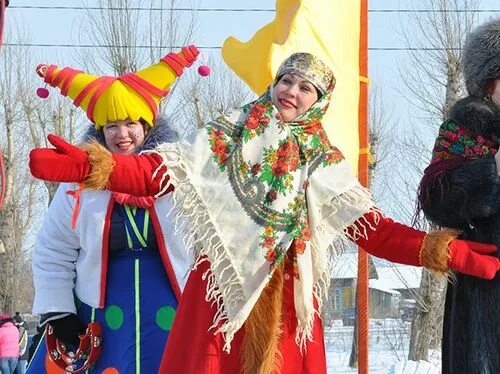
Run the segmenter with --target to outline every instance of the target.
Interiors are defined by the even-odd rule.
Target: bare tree
[[[156,63],[165,53],[165,48],[170,48],[187,45],[193,43],[198,30],[198,12],[181,13],[178,9],[178,4],[181,4],[181,0],[151,0],[149,8],[149,26],[146,31],[150,63]],[[198,1],[193,0],[182,0],[182,6],[196,9]],[[184,17],[179,16],[183,13]]]
[[[90,34],[95,44],[101,46],[92,51],[79,51],[79,59],[83,67],[94,74],[106,74],[111,70],[114,75],[121,75],[127,72],[135,71],[148,64],[156,63],[167,53],[173,50],[180,50],[181,46],[192,44],[197,30],[197,12],[179,11],[180,0],[153,0],[149,2],[125,0],[112,1],[108,0],[98,0],[98,9],[88,9],[82,21],[80,32],[80,40],[87,40]],[[175,90],[184,84],[186,72],[181,79],[170,88],[170,93],[162,102],[160,106],[160,113],[168,113],[169,117],[175,119],[179,113],[184,112],[187,104],[185,101],[172,99]],[[189,1],[192,8],[196,8],[196,0]],[[182,5],[186,6],[186,1],[182,1]]]
[[[24,170],[25,168],[27,150],[29,145],[25,142],[26,130],[22,123],[22,108],[18,99],[18,82],[20,70],[15,67],[24,62],[24,55],[19,48],[3,48],[0,60],[0,115],[3,119],[1,131],[2,135],[0,145],[3,153],[6,177],[4,181],[6,190],[4,202],[0,214],[0,242],[5,251],[0,256],[0,308],[12,312],[16,305],[19,280],[19,275],[23,273],[24,251],[26,250],[23,240],[31,221],[33,213],[33,186]]]
[[[40,87],[43,83],[35,74],[33,62],[37,60],[30,51],[22,47],[4,46],[0,54],[0,115],[2,119],[0,127],[0,145],[4,159],[6,177],[5,181],[6,193],[3,207],[0,211],[0,247],[5,249],[0,255],[0,308],[11,312],[15,309],[25,311],[30,309],[33,296],[31,277],[30,255],[34,236],[44,208],[53,195],[55,185],[47,183],[45,189],[30,176],[28,168],[28,153],[32,147],[46,146],[46,134],[53,133],[72,139],[75,135],[73,110],[67,100],[61,99],[59,95],[53,95],[44,101],[35,95],[36,87]],[[20,43],[27,42],[30,37],[14,23],[9,31],[10,40]],[[44,199],[47,191],[49,199]]]
[[[185,45],[192,44],[196,37],[198,17],[196,12],[179,11],[180,0],[154,0],[145,5],[143,1],[135,2],[133,8],[130,0],[111,1],[107,0],[99,0],[100,10],[88,10],[82,28],[81,38],[91,33],[102,47],[97,50],[97,59],[90,53],[81,54],[82,64],[96,72],[103,72],[102,65],[112,68],[115,75],[140,68],[149,59],[148,63],[155,63],[168,52]],[[203,79],[192,69],[188,69],[179,81],[174,84],[168,97],[162,102],[160,111],[167,114],[171,121],[181,134],[192,128],[199,127],[209,120],[218,116],[230,108],[237,107],[251,95],[247,87],[224,65],[219,57],[209,59],[205,56],[200,56],[199,60],[207,60],[215,74]],[[197,1],[191,0],[190,7],[196,8]],[[181,5],[187,6],[184,0]],[[172,93],[179,91],[178,95]]]
[[[376,166],[380,164],[385,164],[390,152],[388,138],[388,131],[392,121],[393,111],[385,105],[383,97],[381,93],[381,87],[374,85],[370,90],[368,114],[369,118],[369,145],[370,149],[369,160],[369,172],[370,186],[372,186],[377,180],[381,178],[380,168]]]
[[[408,101],[416,114],[408,119],[412,126],[403,130],[399,123],[394,143],[395,149],[393,163],[401,165],[396,174],[397,183],[387,183],[387,188],[391,193],[400,213],[408,222],[415,218],[411,207],[416,195],[416,188],[423,170],[430,160],[430,142],[436,136],[438,124],[447,117],[450,107],[463,94],[463,84],[460,72],[461,49],[466,35],[473,25],[479,0],[427,0],[418,2],[418,7],[425,7],[429,12],[415,12],[411,17],[411,21],[402,25],[402,36],[409,50],[411,64],[402,65],[399,74],[404,88],[400,92]],[[417,298],[418,310],[412,322],[409,356],[410,360],[428,360],[428,349],[440,347],[444,294],[446,283],[444,279],[435,277],[424,270],[422,278],[419,297]],[[419,227],[429,230],[429,225],[419,217],[413,222]]]
[[[33,79],[33,72],[28,73],[20,76],[31,77],[31,79],[20,80],[18,90],[18,98],[22,106],[23,117],[31,139],[33,147],[51,146],[47,142],[47,135],[51,133],[64,138],[73,143],[79,134],[75,124],[79,116],[69,101],[59,95],[53,95],[48,99],[42,100],[34,95],[36,82]],[[54,198],[58,183],[43,181],[48,194],[48,204]]]
[[[80,39],[85,40],[92,40],[92,43],[100,47],[91,51],[85,50],[80,52],[80,59],[84,62],[84,66],[97,73],[103,73],[110,68],[116,76],[128,72],[137,70],[145,62],[144,51],[136,47],[143,42],[141,30],[142,19],[137,8],[142,7],[142,1],[134,2],[137,6],[132,9],[132,0],[97,0],[96,9],[90,9],[87,2],[83,2],[88,9],[82,23]]]
[[[202,78],[196,74],[191,74],[187,82],[183,87],[180,93],[181,100],[191,105],[184,110],[173,113],[180,123],[184,124],[179,130],[184,132],[197,127],[203,127],[207,122],[220,116],[230,110],[239,107],[255,95],[223,62],[220,58],[211,58],[207,60],[207,64],[211,67],[212,73],[208,78]]]

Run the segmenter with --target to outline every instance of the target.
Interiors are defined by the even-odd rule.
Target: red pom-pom
[[[48,97],[49,96],[49,92],[48,89],[41,87],[36,90],[36,94],[41,98],[44,99]]]
[[[205,77],[209,75],[210,73],[210,69],[209,67],[205,65],[202,65],[198,67],[198,71],[199,75]]]

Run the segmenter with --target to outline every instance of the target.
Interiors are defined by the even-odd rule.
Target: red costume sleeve
[[[422,266],[419,257],[425,233],[396,222],[389,218],[374,212],[368,212],[358,221],[346,230],[350,237],[356,238],[355,243],[373,256],[386,259],[392,262],[416,266]],[[358,230],[363,233],[366,229],[366,235],[360,236],[355,234]]]

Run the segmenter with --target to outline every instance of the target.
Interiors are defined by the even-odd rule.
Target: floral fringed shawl
[[[156,150],[163,158],[166,166],[175,190],[173,194],[179,218],[189,217],[189,224],[179,228],[187,241],[193,241],[202,260],[208,259],[211,267],[207,289],[207,299],[219,307],[212,326],[225,335],[225,351],[229,350],[234,335],[243,324],[276,269],[293,243],[297,253],[295,260],[294,301],[299,324],[296,341],[303,348],[307,339],[311,339],[315,311],[313,300],[315,295],[319,302],[328,290],[331,254],[336,253],[333,243],[335,239],[346,237],[345,229],[357,222],[356,237],[365,236],[366,222],[361,216],[374,209],[370,193],[352,176],[349,166],[338,149],[331,145],[321,125],[321,119],[328,106],[331,89],[306,112],[291,122],[284,123],[271,101],[272,85],[262,97],[238,110],[217,119],[179,143],[164,144]]]

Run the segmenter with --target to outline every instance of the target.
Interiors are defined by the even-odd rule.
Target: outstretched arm
[[[374,256],[398,263],[416,266],[423,266],[435,272],[445,273],[452,269],[465,274],[487,279],[493,279],[500,267],[500,259],[489,255],[497,250],[496,246],[492,245],[457,239],[458,234],[457,230],[445,230],[427,234],[396,222],[375,212],[370,212],[363,215],[363,220],[359,220],[346,230],[348,235],[353,238],[358,245]],[[366,230],[366,235],[359,236],[355,234]]]
[[[166,167],[161,167],[162,157],[156,154],[126,155],[113,154],[97,143],[85,144],[82,149],[72,145],[54,135],[49,135],[48,139],[55,149],[47,148],[34,149],[30,153],[30,170],[33,176],[40,179],[57,182],[70,182],[81,183],[84,188],[97,190],[102,189],[109,189],[113,191],[125,193],[136,196],[154,196],[161,192],[166,193],[173,191],[173,186],[168,186],[168,178]]]

